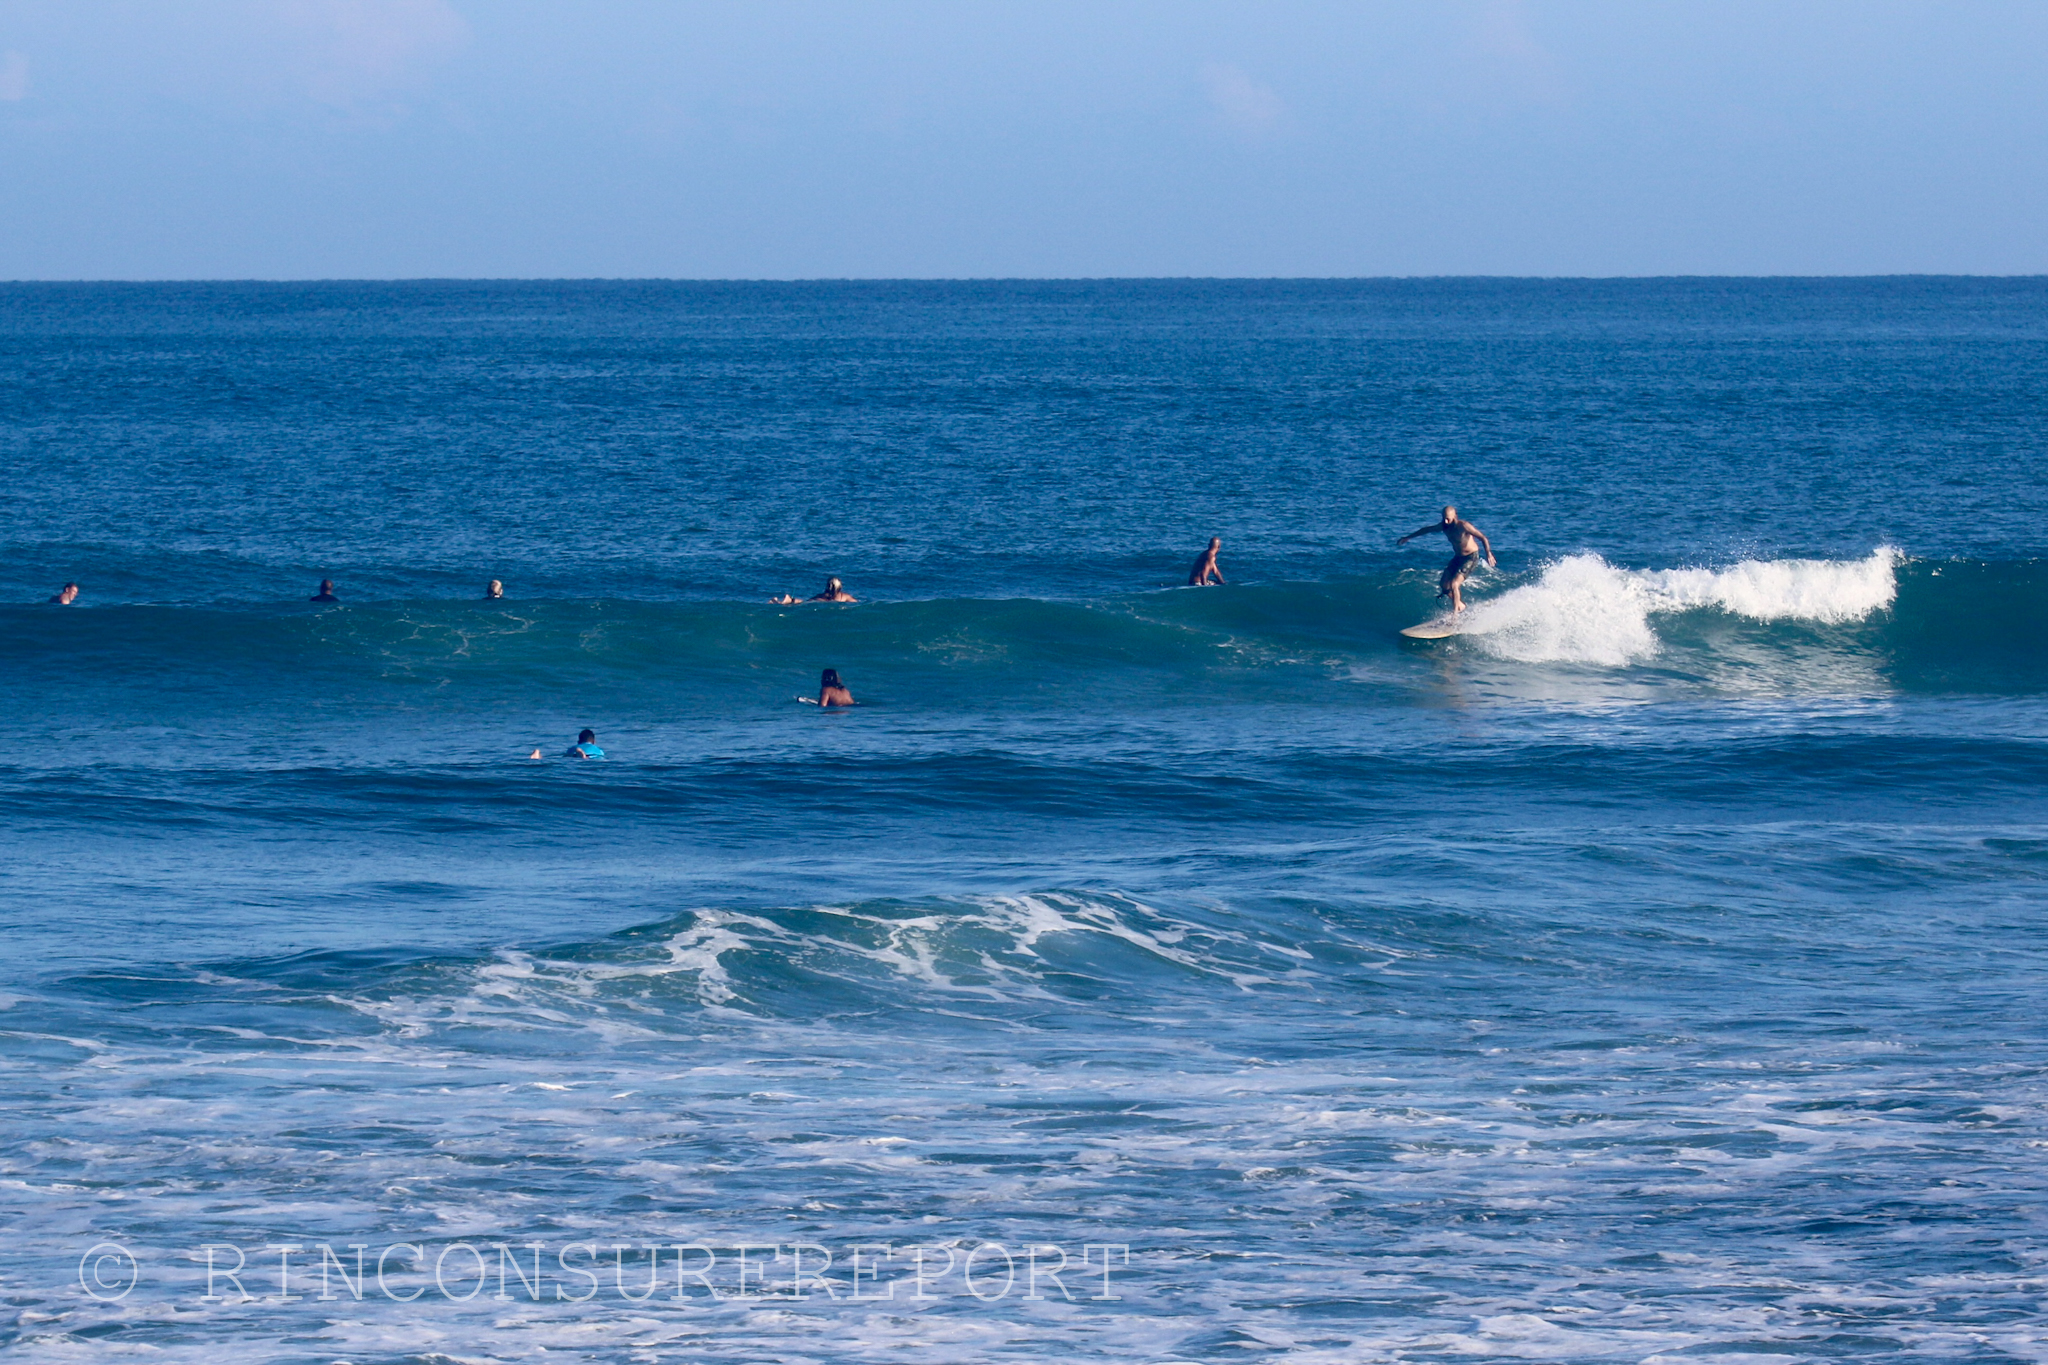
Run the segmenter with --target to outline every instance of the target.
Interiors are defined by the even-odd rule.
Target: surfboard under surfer
[[[1439,597],[1450,597],[1454,614],[1464,611],[1461,593],[1462,584],[1479,559],[1482,546],[1488,567],[1498,567],[1488,539],[1474,524],[1459,518],[1456,506],[1445,506],[1440,521],[1423,527],[1399,538],[1397,546],[1404,545],[1415,538],[1435,532],[1443,533],[1455,551],[1440,578]]]

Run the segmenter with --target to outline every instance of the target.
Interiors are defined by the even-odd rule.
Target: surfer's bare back
[[[1452,600],[1454,614],[1464,610],[1461,594],[1462,583],[1477,562],[1483,546],[1488,567],[1498,567],[1488,539],[1475,525],[1459,518],[1455,506],[1445,506],[1440,521],[1423,527],[1399,538],[1397,545],[1404,545],[1415,538],[1435,532],[1443,534],[1451,544],[1454,552],[1440,579],[1439,596],[1447,596]]]

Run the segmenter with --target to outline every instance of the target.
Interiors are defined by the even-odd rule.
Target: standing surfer
[[[1217,566],[1217,559],[1220,548],[1220,537],[1212,537],[1207,548],[1194,564],[1190,572],[1188,586],[1203,586],[1211,583],[1222,584],[1226,582]]]
[[[1460,519],[1455,506],[1445,506],[1440,521],[1423,527],[1399,538],[1397,546],[1404,545],[1413,539],[1434,532],[1441,532],[1450,543],[1454,552],[1440,579],[1439,596],[1451,598],[1454,614],[1464,611],[1461,593],[1462,583],[1477,562],[1483,546],[1488,567],[1498,567],[1486,535],[1470,522]]]

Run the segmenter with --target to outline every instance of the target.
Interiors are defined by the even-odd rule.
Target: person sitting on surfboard
[[[856,702],[835,669],[827,668],[822,671],[819,698],[797,697],[798,701],[818,705],[825,709],[854,706]]]
[[[1194,562],[1188,581],[1188,586],[1202,586],[1210,583],[1223,584],[1225,581],[1217,566],[1217,558],[1220,547],[1220,537],[1212,537],[1205,552]]]
[[[782,605],[800,604],[806,602],[854,603],[859,599],[845,591],[839,578],[833,577],[828,579],[824,591],[804,600],[788,593],[770,600],[771,604]]]
[[[586,728],[579,733],[577,742],[566,751],[564,756],[586,759],[600,759],[606,757],[605,752],[597,743],[595,734],[593,730]]]
[[[1462,583],[1478,561],[1480,549],[1483,545],[1488,567],[1498,567],[1486,535],[1469,522],[1460,519],[1455,506],[1445,506],[1440,522],[1428,525],[1399,538],[1397,546],[1404,545],[1413,539],[1434,532],[1443,533],[1455,551],[1440,579],[1439,596],[1451,598],[1454,614],[1464,611],[1461,593]]]

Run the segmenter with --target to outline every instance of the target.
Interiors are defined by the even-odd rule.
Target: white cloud
[[[8,51],[0,59],[0,102],[16,102],[26,99],[29,93],[28,62],[26,55],[16,51]]]
[[[1234,65],[1211,64],[1203,68],[1202,78],[1210,104],[1219,120],[1228,128],[1241,135],[1258,135],[1270,132],[1277,128],[1286,112],[1283,102],[1273,90],[1254,81]]]

